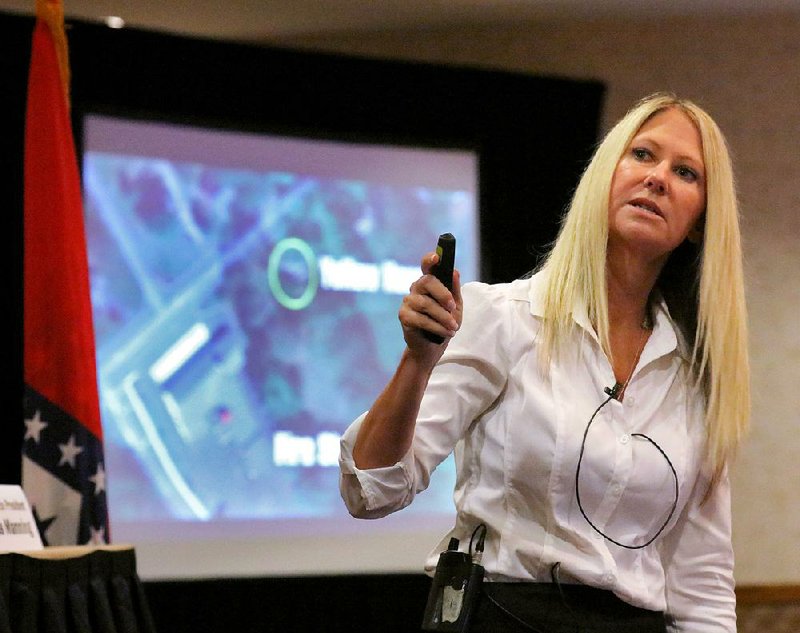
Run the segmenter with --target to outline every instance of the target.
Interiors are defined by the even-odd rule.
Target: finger
[[[461,292],[461,288],[460,273],[458,269],[454,269],[453,274],[452,292],[451,293],[457,305],[457,306],[461,307],[463,304],[463,298]]]
[[[432,298],[447,311],[452,313],[456,310],[458,306],[452,293],[438,278],[431,274],[427,274],[422,277],[416,282],[412,288],[412,293],[428,295]]]
[[[432,269],[439,261],[439,255],[435,252],[429,252],[424,255],[421,260],[421,269],[424,275],[430,274]]]
[[[444,306],[432,296],[426,293],[421,294],[416,293],[405,296],[401,307],[416,313],[423,314],[435,320],[445,323],[450,323],[453,316],[452,312]]]
[[[445,326],[424,313],[409,312],[405,319],[401,314],[401,324],[407,332],[418,333],[426,332],[436,334],[442,337],[449,338],[455,335],[456,330]]]
[[[405,297],[402,304],[400,316],[402,323],[411,327],[421,327],[428,330],[429,320],[437,323],[449,331],[458,330],[459,324],[452,312],[442,305],[433,297],[428,294],[410,294]]]

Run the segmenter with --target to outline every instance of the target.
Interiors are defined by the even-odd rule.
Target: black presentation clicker
[[[439,235],[436,252],[439,257],[439,261],[436,265],[432,267],[431,272],[448,290],[452,291],[453,283],[454,259],[455,255],[456,239],[450,232]],[[444,338],[438,335],[425,331],[424,333],[427,339],[434,343],[439,344],[444,343]]]

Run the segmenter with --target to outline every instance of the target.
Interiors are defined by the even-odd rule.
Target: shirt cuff
[[[392,466],[369,469],[360,469],[356,467],[352,455],[352,450],[361,424],[367,413],[364,413],[352,423],[341,437],[339,462],[340,470],[340,493],[351,515],[360,518],[379,518],[401,509],[410,504],[414,496],[414,489],[411,482],[412,462],[410,450],[402,459]]]

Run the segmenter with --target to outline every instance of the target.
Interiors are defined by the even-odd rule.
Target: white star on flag
[[[105,490],[105,479],[106,475],[102,463],[99,463],[96,474],[91,476],[88,478],[95,486],[95,494],[99,494],[100,492]]]
[[[24,436],[24,440],[33,439],[35,443],[39,444],[41,431],[48,426],[48,423],[41,420],[41,412],[37,409],[33,417],[25,420],[26,431]]]
[[[70,467],[75,468],[75,460],[78,454],[79,454],[84,450],[83,447],[77,446],[75,443],[75,437],[73,433],[70,437],[67,444],[58,444],[59,448],[62,452],[62,456],[59,462],[59,466],[66,464],[69,464]]]
[[[24,456],[22,462],[22,481],[27,490],[31,491],[27,494],[30,505],[37,511],[39,517],[43,519],[52,519],[41,534],[48,544],[74,544],[79,527],[81,503],[81,494],[67,485],[61,480],[29,458]]]

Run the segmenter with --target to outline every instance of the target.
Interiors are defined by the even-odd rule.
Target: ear
[[[689,231],[686,239],[695,246],[701,246],[703,241],[705,222],[705,213],[703,212]]]

